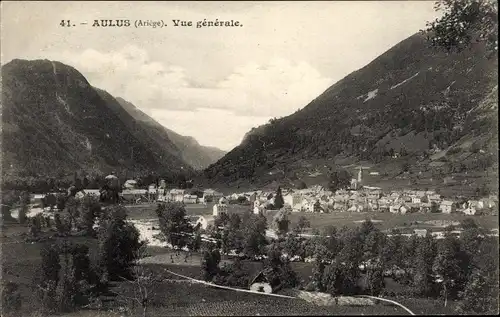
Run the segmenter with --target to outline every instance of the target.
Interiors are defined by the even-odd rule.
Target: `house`
[[[400,209],[399,207],[399,212],[402,214],[406,214],[410,209],[409,207],[405,205],[401,205]]]
[[[358,188],[358,183],[357,179],[353,178],[352,177],[350,184],[350,189],[357,190]]]
[[[472,207],[468,207],[462,210],[463,213],[467,215],[475,215],[477,211],[477,209],[475,207],[471,206]]]
[[[419,237],[426,237],[427,235],[427,229],[414,229],[414,234],[418,236]]]
[[[345,203],[339,202],[334,202],[333,209],[335,211],[339,212],[343,211],[347,209],[347,205]]]
[[[32,194],[30,198],[30,203],[34,205],[38,205],[42,204],[42,202],[45,196],[45,194]]]
[[[124,188],[129,189],[133,189],[137,188],[137,181],[130,179],[132,180],[127,180],[124,184]]]
[[[206,202],[216,201],[223,197],[224,196],[223,194],[212,189],[205,189],[203,193],[203,197]]]
[[[400,202],[408,203],[412,203],[412,197],[408,195],[403,195],[400,200],[402,201]]]
[[[392,204],[394,205],[390,205],[389,210],[392,213],[399,213],[399,211],[401,207],[401,205],[399,204]]]
[[[420,204],[420,208],[421,212],[427,213],[431,211],[432,204],[428,202],[424,202]]]
[[[186,204],[196,204],[198,200],[198,199],[197,195],[192,195],[186,194],[185,196],[184,194],[183,202]]]
[[[253,213],[257,215],[260,214],[265,214],[266,210],[265,206],[263,205],[257,205],[259,206],[254,206],[253,211]]]
[[[455,209],[454,203],[452,201],[444,200],[443,200],[440,205],[440,209],[442,213],[452,213]]]
[[[234,193],[229,196],[229,200],[233,200],[233,201],[238,199],[239,197],[240,196],[236,193]]]
[[[468,207],[473,207],[477,210],[483,209],[484,207],[484,201],[480,200],[469,200],[467,203]]]
[[[422,202],[422,198],[418,196],[412,196],[411,199],[411,203],[414,204],[421,204]]]
[[[427,195],[428,202],[433,203],[433,202],[438,203],[442,200],[441,199],[440,195],[434,194],[430,195]]]
[[[147,199],[147,190],[145,189],[124,189],[119,195],[126,201],[137,203],[142,199]]]
[[[167,199],[168,201],[183,202],[185,193],[185,190],[181,189],[173,189],[171,190],[170,190],[167,196]]]
[[[251,291],[268,293],[268,294],[277,292],[282,286],[282,282],[278,279],[271,279],[271,273],[273,273],[272,268],[268,268],[261,271],[257,273],[254,277],[250,279],[249,288]]]
[[[148,193],[149,195],[156,196],[158,194],[158,190],[154,184],[148,187]]]
[[[300,211],[305,212],[313,212],[314,210],[314,201],[312,201],[310,197],[303,197],[303,198],[300,205]]]
[[[356,204],[349,207],[350,208],[346,211],[353,212],[362,212],[364,210],[364,206],[359,204]]]
[[[414,213],[419,212],[421,211],[420,204],[408,203],[410,204],[406,204],[407,209],[408,207],[408,212]]]
[[[221,214],[222,213],[227,213],[227,205],[225,204],[215,204],[212,209],[213,209],[213,211],[212,215],[215,217]]]
[[[284,204],[288,205],[294,210],[300,210],[302,200],[302,196],[297,194],[288,194],[284,196],[283,195]]]
[[[228,199],[227,199],[224,197],[220,197],[218,200],[218,204],[226,204],[228,203]]]
[[[387,208],[389,208],[390,200],[385,197],[383,197],[378,200],[378,204],[379,208],[389,209]]]
[[[199,224],[201,229],[205,230],[207,229],[209,225],[213,225],[214,223],[215,218],[214,216],[206,215],[204,216],[200,216],[196,222],[195,226],[197,226]]]

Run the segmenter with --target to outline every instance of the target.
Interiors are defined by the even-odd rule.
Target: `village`
[[[475,199],[457,198],[446,198],[432,190],[416,190],[404,189],[385,192],[379,187],[363,185],[363,172],[360,168],[357,178],[351,180],[351,187],[333,192],[322,186],[316,185],[302,189],[280,188],[284,204],[283,208],[288,212],[323,213],[352,212],[365,212],[403,214],[412,213],[461,213],[466,215],[495,214],[498,208],[498,195],[492,195]],[[276,191],[269,191],[261,190],[242,192],[236,192],[226,195],[214,189],[195,190],[189,189],[168,188],[164,180],[160,181],[158,185],[152,184],[146,189],[138,189],[136,180],[128,180],[122,185],[122,190],[119,194],[123,202],[131,204],[161,202],[178,202],[188,205],[214,203],[213,210],[214,216],[228,204],[248,204],[255,214],[265,214],[267,210],[273,210]],[[99,189],[81,189],[75,194],[75,198],[81,198],[85,195],[98,196],[102,193]],[[32,204],[37,205],[47,195],[43,194],[31,194]],[[114,176],[109,174],[108,178]]]

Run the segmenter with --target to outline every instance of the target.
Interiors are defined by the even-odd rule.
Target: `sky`
[[[437,18],[432,1],[344,1],[316,2],[312,1],[270,2],[129,2],[125,1],[99,2],[72,1],[60,2],[1,1],[1,59],[2,65],[15,58],[56,60],[72,66],[81,72],[93,86],[104,89],[115,96],[124,98],[165,126],[181,134],[195,137],[200,144],[229,150],[238,145],[248,130],[268,122],[270,118],[286,116],[305,106],[329,87],[350,73],[364,66],[399,42],[424,28],[427,21]],[[132,27],[92,27],[95,19],[129,19]],[[197,21],[240,21],[241,27],[196,27]],[[164,20],[165,27],[135,27],[135,20],[152,21]],[[192,21],[193,27],[174,26],[173,20]],[[70,20],[74,27],[60,26],[61,20]]]

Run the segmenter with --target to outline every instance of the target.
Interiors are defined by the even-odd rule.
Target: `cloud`
[[[197,85],[196,74],[188,74],[184,68],[176,65],[166,65],[161,62],[150,60],[147,51],[130,44],[118,51],[108,53],[90,49],[77,53],[67,51],[60,54],[52,54],[51,58],[56,59],[73,66],[83,73],[92,84],[107,91],[116,96],[122,97],[142,109],[156,109],[194,111],[201,108],[213,108],[229,110],[240,115],[253,116],[282,116],[287,115],[304,106],[330,86],[333,79],[322,76],[319,72],[306,62],[294,62],[280,58],[272,58],[266,63],[251,62],[235,68],[231,74],[209,85]]]
[[[200,144],[204,145],[215,146],[221,149],[229,151],[240,143],[245,133],[249,131],[250,129],[268,121],[271,117],[238,116],[227,110],[200,108],[194,111],[179,111],[160,109],[150,109],[149,114],[161,124],[183,135],[194,137]]]

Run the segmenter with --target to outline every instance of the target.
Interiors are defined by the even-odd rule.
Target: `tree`
[[[470,276],[466,284],[464,291],[459,294],[461,301],[458,307],[458,312],[465,314],[471,313],[488,314],[498,314],[498,283],[494,283],[489,277],[479,270],[475,270]]]
[[[43,217],[42,214],[37,214],[36,216],[31,218],[29,221],[29,233],[31,238],[36,239],[38,238],[42,231],[42,221]]]
[[[370,296],[378,296],[384,288],[385,286],[384,278],[383,274],[384,268],[380,262],[376,264],[368,267],[366,273],[366,290]]]
[[[281,187],[278,187],[275,197],[274,202],[274,206],[276,209],[280,209],[282,208],[284,204],[284,200],[282,194]]]
[[[436,253],[436,247],[432,237],[431,236],[419,239],[414,258],[413,285],[415,294],[422,296],[430,296],[434,295],[434,291],[433,264]]]
[[[65,208],[66,200],[67,198],[65,194],[61,194],[61,193],[56,195],[56,206],[58,210],[63,210]]]
[[[50,282],[54,282],[56,285],[59,281],[59,272],[61,268],[59,254],[58,249],[54,244],[43,247],[40,252],[41,256],[41,280],[43,284],[47,284]]]
[[[489,0],[445,0],[436,2],[435,10],[443,12],[443,15],[434,21],[427,23],[428,39],[433,46],[442,47],[448,51],[461,51],[472,44],[479,43],[484,43],[488,53],[496,53],[498,49],[498,5],[497,1]]]
[[[26,197],[28,194],[25,192],[22,194],[21,195],[20,204],[18,216],[18,221],[20,224],[24,224],[26,223],[28,219],[27,215],[28,211],[29,197],[27,199]]]
[[[215,276],[213,280],[215,284],[228,286],[235,287],[247,287],[249,282],[249,274],[243,267],[240,258],[236,258],[233,263],[224,266],[220,268],[219,273]]]
[[[2,311],[6,313],[13,313],[19,310],[22,304],[21,299],[22,299],[18,284],[8,281],[2,281],[1,295]]]
[[[131,279],[123,279],[134,289],[133,296],[127,296],[122,293],[118,294],[128,303],[133,305],[138,304],[141,308],[143,317],[147,316],[149,306],[156,293],[156,291],[163,278],[154,273],[142,265],[137,264],[133,266]],[[144,245],[137,251],[136,258],[138,259],[143,258],[146,254],[146,245]]]
[[[264,248],[267,244],[266,236],[267,222],[265,216],[261,215],[256,215],[250,214],[245,217],[243,224],[243,251],[248,257],[252,258],[259,255],[263,254]]]
[[[274,216],[273,221],[277,230],[278,237],[279,236],[283,236],[288,232],[290,220],[288,218],[287,213],[283,210],[281,210]]]
[[[11,210],[18,201],[19,203],[19,193],[15,190],[5,190],[3,187],[1,194],[1,203],[2,217],[4,220],[7,219],[12,219],[11,212]]]
[[[137,252],[142,244],[139,240],[139,233],[134,225],[126,222],[126,210],[121,206],[114,206],[108,208],[107,212],[103,213],[100,218],[98,232],[99,245],[100,265],[109,276],[113,279],[130,276],[130,268],[132,263],[136,258]]]
[[[285,288],[289,288],[297,286],[298,282],[298,278],[297,274],[293,271],[288,260],[282,258],[282,254],[280,249],[276,247],[271,247],[267,253],[267,257],[264,262],[264,269],[267,269],[269,273],[267,276],[270,280],[269,282],[273,285],[280,285]]]
[[[445,231],[445,237],[438,246],[437,256],[434,261],[432,269],[435,274],[441,278],[442,288],[442,295],[444,299],[444,306],[447,306],[448,297],[455,298],[463,285],[465,284],[466,272],[464,272],[465,263],[464,255],[460,249],[460,245],[456,239],[452,235]]]
[[[206,281],[212,281],[213,278],[217,275],[219,271],[219,266],[218,268],[221,258],[220,251],[217,249],[213,249],[209,250],[205,250],[203,253],[202,262],[202,267],[204,279]]]
[[[310,227],[310,222],[307,217],[306,217],[303,215],[302,214],[299,218],[296,226],[299,233],[303,233],[303,230]]]
[[[61,218],[61,216],[58,212],[54,216],[54,220],[56,229],[59,235],[64,236],[68,235],[71,229],[71,223],[68,215],[68,217]]]
[[[343,247],[338,255],[338,260],[346,266],[350,268],[354,268],[357,270],[362,260],[363,254],[363,241],[355,228],[346,232],[344,237],[342,237],[343,243]]]
[[[330,174],[328,187],[330,191],[334,192],[340,189],[344,189],[350,186],[352,177],[350,174],[347,170],[341,169]]]
[[[101,213],[101,206],[97,198],[93,197],[94,196],[85,195],[81,200],[77,207],[78,209],[76,220],[76,225],[77,229],[85,231],[87,235],[93,236],[95,234],[93,226],[94,226],[95,220]]]
[[[323,287],[326,291],[334,296],[341,295],[348,296],[357,294],[359,290],[357,283],[359,277],[359,273],[357,268],[351,267],[346,265],[339,261],[335,261],[335,262],[326,267],[323,275],[322,282]]]
[[[159,204],[156,210],[159,220],[160,230],[172,246],[179,248],[186,246],[189,240],[189,234],[192,234],[193,229],[186,217],[186,211],[183,205],[179,203],[172,203],[163,203]]]
[[[432,201],[431,204],[431,213],[438,213],[439,211],[439,205],[434,201]]]
[[[56,206],[57,202],[57,199],[55,195],[53,194],[47,194],[42,200],[42,204],[44,208],[46,207],[50,207],[50,209],[51,209]]]

